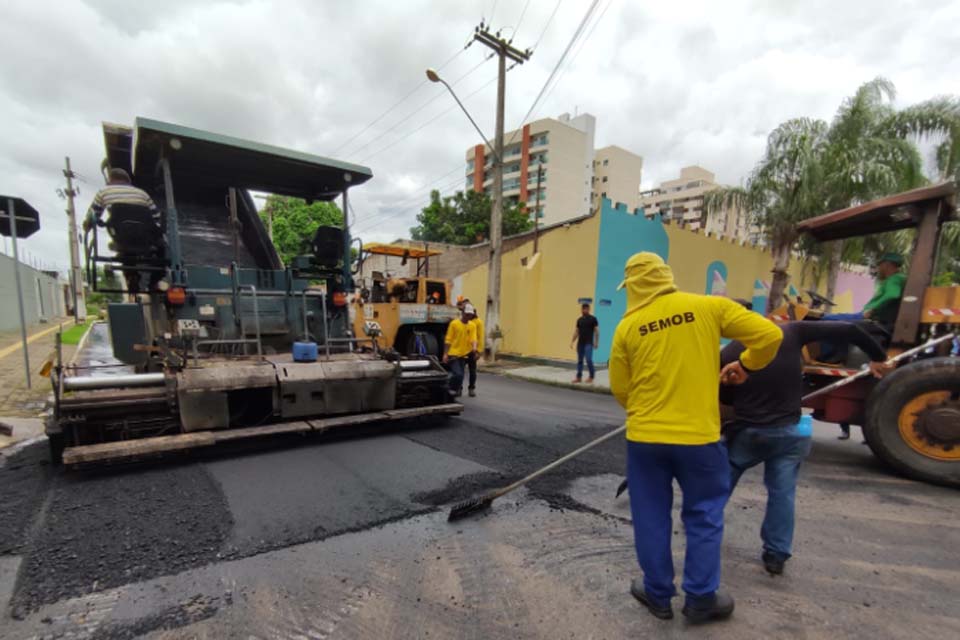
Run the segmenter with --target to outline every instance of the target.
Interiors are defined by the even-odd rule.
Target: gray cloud
[[[430,186],[462,187],[463,151],[478,140],[470,124],[437,85],[422,84],[424,68],[442,64],[460,51],[484,11],[495,27],[516,27],[524,2],[500,2],[491,18],[492,3],[283,1],[130,3],[122,0],[15,0],[5,3],[0,38],[0,192],[20,194],[41,210],[43,230],[26,243],[31,252],[63,268],[66,264],[66,220],[56,191],[65,154],[83,176],[79,208],[85,209],[99,183],[98,167],[103,154],[100,121],[127,123],[141,115],[367,163],[376,178],[355,193],[353,204],[364,237],[382,240],[405,235]],[[602,22],[587,27],[588,39],[573,49],[573,60],[533,117],[542,117],[576,109],[598,116],[598,145],[618,144],[645,156],[644,184],[671,178],[683,165],[698,163],[714,170],[722,181],[738,184],[762,152],[767,132],[784,119],[801,115],[830,118],[842,99],[877,74],[895,81],[901,105],[960,90],[954,66],[960,48],[947,25],[960,21],[960,6],[950,1],[803,2],[612,2],[601,0]],[[519,125],[582,17],[587,3],[563,2],[548,30],[542,32],[555,0],[532,0],[516,35],[516,45],[529,47],[544,33],[532,59],[509,73],[507,125]],[[480,64],[486,51],[477,45],[459,53],[442,72],[451,81],[467,74],[455,88],[488,136],[493,130],[495,63]],[[356,139],[342,145],[416,86],[413,96]]]

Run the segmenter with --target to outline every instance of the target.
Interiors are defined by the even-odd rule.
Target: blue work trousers
[[[673,528],[672,524],[673,480],[677,479],[683,495],[681,516],[686,534],[686,556],[684,564],[682,587],[688,598],[694,600],[711,598],[719,587],[721,564],[720,559],[723,528],[723,511],[729,494],[730,474],[726,448],[719,442],[703,445],[650,444],[627,441],[627,466],[631,508],[637,557],[644,574],[644,586],[647,596],[660,606],[666,606],[676,593],[671,545]]]
[[[808,456],[811,449],[811,437],[799,434],[797,424],[783,427],[766,428],[760,427],[745,429],[736,433],[729,445],[729,457],[731,472],[731,493],[744,471],[762,462],[764,466],[764,482],[767,492],[767,506],[761,530],[763,549],[784,561],[791,556],[795,519],[795,500],[797,479],[802,462]]]
[[[451,392],[458,394],[462,392],[464,376],[464,372],[466,361],[466,357],[459,357],[449,356],[447,366],[450,373],[449,386]]]
[[[584,361],[586,362],[588,368],[589,376],[591,379],[595,377],[595,369],[593,361],[593,343],[578,343],[577,348],[577,372],[576,376],[578,380],[582,378]]]

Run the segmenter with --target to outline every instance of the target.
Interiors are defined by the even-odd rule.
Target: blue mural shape
[[[638,252],[649,251],[659,254],[666,262],[669,258],[669,239],[659,214],[648,219],[638,209],[630,213],[622,202],[614,209],[609,199],[603,198],[600,211],[600,223],[595,300],[609,301],[609,305],[601,305],[592,309],[600,324],[599,348],[594,352],[595,362],[608,362],[613,333],[626,309],[626,292],[616,290],[623,278],[624,266],[629,257]]]
[[[769,291],[769,287],[766,283],[759,279],[755,279],[754,290],[752,301],[754,311],[765,315]]]

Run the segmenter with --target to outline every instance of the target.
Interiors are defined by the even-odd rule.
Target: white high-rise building
[[[596,118],[588,112],[574,117],[564,113],[560,117],[537,120],[505,134],[503,195],[507,204],[525,203],[532,213],[536,203],[538,166],[543,168],[540,189],[539,221],[541,225],[548,225],[585,215],[596,209],[602,193],[615,202],[624,202],[631,208],[636,206],[642,168],[642,158],[613,145],[594,152]],[[491,194],[493,177],[490,147],[481,144],[466,150],[466,189],[481,190]],[[601,175],[602,182],[595,179],[597,175]]]

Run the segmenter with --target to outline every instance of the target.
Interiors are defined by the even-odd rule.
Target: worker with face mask
[[[678,292],[670,267],[655,253],[641,252],[628,259],[621,288],[627,288],[627,309],[614,334],[609,365],[611,391],[627,413],[627,466],[636,551],[644,578],[634,580],[630,591],[655,617],[672,619],[671,598],[676,595],[671,547],[672,528],[673,479],[678,480],[683,496],[682,518],[687,540],[682,587],[687,597],[682,612],[689,621],[697,623],[730,617],[735,606],[732,598],[719,590],[723,511],[729,493],[730,473],[726,450],[720,441],[720,418],[717,388],[721,337],[738,340],[746,347],[740,357],[723,369],[720,376],[730,383],[743,382],[752,370],[761,369],[774,358],[783,335],[778,326],[727,298]]]

